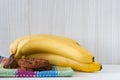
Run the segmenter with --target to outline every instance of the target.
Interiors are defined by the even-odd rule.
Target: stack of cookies
[[[24,59],[23,57],[21,60],[20,58],[17,62],[18,64],[16,68],[20,69],[18,70],[27,71],[40,71],[51,70],[52,69],[52,65],[50,64],[48,60],[43,59],[31,58],[26,58]],[[4,68],[9,68],[9,69],[13,68],[14,63],[15,61],[14,54],[13,54],[5,61],[4,66]]]

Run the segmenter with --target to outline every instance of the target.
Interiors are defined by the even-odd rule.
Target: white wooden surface
[[[103,67],[102,71],[93,73],[78,72],[75,72],[73,76],[71,77],[47,77],[41,78],[43,77],[35,78],[22,78],[22,80],[120,80],[120,65],[103,65]],[[21,78],[1,78],[0,80],[21,80]]]
[[[104,64],[120,64],[120,31],[119,33],[120,27],[120,0],[0,0],[0,55],[2,55],[8,57],[9,55],[9,51],[8,51],[10,43],[15,39],[21,36],[30,34],[39,33],[47,33],[60,35],[72,38],[76,40],[82,45],[94,54],[97,60]]]

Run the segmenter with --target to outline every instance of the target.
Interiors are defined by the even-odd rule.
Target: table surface
[[[93,73],[89,73],[79,72],[75,72],[73,76],[74,77],[54,77],[40,78],[22,78],[22,80],[115,80],[113,79],[118,80],[120,80],[120,65],[103,65],[103,69],[101,71]],[[0,78],[0,80],[5,80],[3,79],[8,80],[21,80],[21,78]]]

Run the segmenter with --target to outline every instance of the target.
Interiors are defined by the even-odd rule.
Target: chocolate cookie
[[[13,66],[16,66],[14,65],[15,59],[14,58],[14,54],[11,54],[9,58],[5,61],[4,66],[4,68],[17,68]]]
[[[52,69],[52,65],[47,61],[49,60],[40,59],[30,58],[28,59],[20,59],[18,60],[18,64],[21,70],[28,71],[37,71],[50,70]]]

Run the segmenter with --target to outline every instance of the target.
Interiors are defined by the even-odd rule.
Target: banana
[[[36,53],[29,55],[25,56],[25,58],[39,58],[48,60],[50,63],[58,66],[69,67],[70,67],[75,70],[79,71],[88,72],[95,72],[101,70],[102,67],[101,64],[96,61],[91,63],[86,64],[78,62],[68,58],[61,56],[49,53]]]
[[[79,62],[85,63],[89,63],[93,62],[93,56],[91,55],[87,55],[90,53],[85,53],[81,52],[73,47],[64,43],[63,43],[58,40],[51,39],[46,37],[42,38],[44,37],[33,37],[35,38],[31,38],[21,41],[18,46],[15,56],[16,59],[18,59],[22,56],[24,55],[28,55],[40,52],[47,52],[63,56],[67,58],[69,58]]]
[[[66,43],[72,43],[76,45],[76,44],[80,44],[75,41],[69,38],[68,38],[61,36],[54,35],[50,34],[33,34],[31,35],[27,35],[19,38],[13,41],[10,46],[10,51],[9,49],[10,53],[15,54],[16,53],[18,44],[23,40],[36,37],[46,37],[51,38],[54,39],[52,38],[57,39],[63,41]]]
[[[17,60],[24,56],[26,56],[26,58],[41,58],[49,60],[51,63],[56,65],[61,66],[71,67],[75,70],[87,72],[92,72],[99,71],[101,68],[101,64],[99,64],[96,60],[94,63],[94,57],[90,52],[80,45],[75,41],[71,39],[60,36],[45,34],[36,34],[32,35],[24,36],[15,40],[10,46],[10,53],[14,54],[15,55],[15,59],[14,66],[18,65],[17,64]]]
[[[26,36],[19,38],[13,41],[10,45],[9,50],[11,54],[15,54],[17,50],[18,44],[23,40],[27,38]]]
[[[92,56],[91,62],[94,61],[94,56],[84,48],[81,46],[75,44],[79,44],[77,42],[71,39],[60,36],[53,35],[45,34],[36,34],[32,35],[24,36],[15,40],[10,46],[10,53],[15,54],[16,54],[18,43],[19,45],[19,42],[26,39],[37,38],[38,37],[39,38],[43,37],[41,38],[51,38],[55,40],[57,40],[64,43],[65,44],[69,44],[69,46],[73,46],[74,48],[79,50],[79,51],[85,55],[86,54],[88,55],[85,56],[90,55],[88,56]],[[86,58],[87,58],[87,57],[86,57]]]
[[[69,46],[73,46],[74,48],[79,50],[80,52],[85,53],[84,56],[86,54],[92,56],[93,56],[93,60],[94,62],[94,57],[88,50],[83,47],[79,45],[79,43],[74,40],[72,40],[72,39],[61,36],[59,36],[48,34],[34,34],[32,35],[24,36],[15,40],[10,46],[10,53],[15,54],[17,50],[17,47],[20,41],[31,38],[35,38],[40,37],[45,38],[49,38],[63,42],[64,44],[68,44]]]

